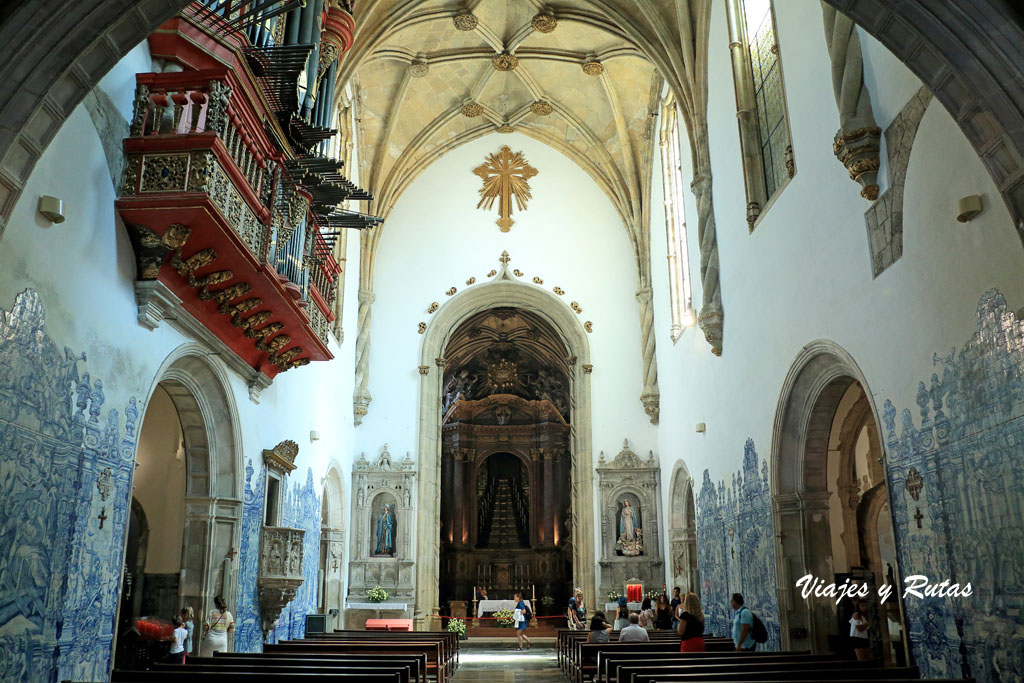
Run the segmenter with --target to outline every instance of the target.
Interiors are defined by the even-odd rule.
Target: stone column
[[[357,338],[355,348],[356,357],[355,361],[353,407],[354,423],[357,427],[367,413],[372,397],[368,389],[369,377],[370,337],[371,308],[376,296],[370,288],[360,288],[358,295]]]
[[[653,320],[653,299],[652,290],[648,285],[636,291],[636,298],[640,304],[643,387],[641,395],[641,401],[652,424],[658,424],[660,395],[657,374],[657,362],[655,352],[655,338]]]
[[[543,475],[542,479],[544,488],[542,525],[544,530],[544,547],[554,547],[555,539],[555,511],[557,499],[553,467],[553,452],[551,448],[545,448],[542,453],[543,461]]]
[[[702,306],[698,316],[698,324],[702,330],[715,355],[722,355],[724,315],[722,307],[719,274],[719,263],[715,220],[712,202],[712,186],[709,168],[706,174],[695,175],[690,188],[695,194],[698,213],[698,238],[700,246],[700,273],[702,285]]]
[[[861,196],[873,202],[878,196],[877,174],[880,164],[879,160],[881,132],[874,119],[869,92],[863,78],[862,51],[856,26],[851,19],[822,1],[824,29],[831,63],[833,88],[840,119],[840,128],[834,139],[833,151],[838,159],[847,169],[851,179],[861,185]]]

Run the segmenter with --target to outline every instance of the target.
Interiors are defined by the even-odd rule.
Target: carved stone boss
[[[302,569],[304,542],[304,530],[284,527],[263,526],[261,532],[259,564],[257,583],[262,626],[265,637],[269,634],[284,607],[294,599],[297,590],[304,580]],[[263,451],[263,459],[269,471],[281,476],[286,476],[297,467],[294,463],[299,449],[295,441],[285,440],[272,449]]]

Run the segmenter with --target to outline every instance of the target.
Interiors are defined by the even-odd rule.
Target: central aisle
[[[479,639],[471,645],[467,642],[463,644],[459,656],[460,664],[452,683],[489,683],[493,682],[520,683],[564,683],[565,678],[557,666],[555,649],[553,642],[537,643],[529,650],[520,652],[511,649],[513,641],[495,639],[494,643],[481,648],[482,643]]]

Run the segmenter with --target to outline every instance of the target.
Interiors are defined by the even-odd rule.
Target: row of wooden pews
[[[589,633],[585,631],[574,631],[566,629],[559,629],[556,643],[558,664],[571,682],[580,683],[587,679],[599,680],[599,655],[604,651],[614,651],[619,648],[627,648],[632,652],[659,653],[679,653],[680,637],[673,631],[649,631],[649,642],[618,643],[619,631],[614,631],[609,634],[610,642],[606,644],[590,644],[586,642]],[[707,649],[712,652],[724,652],[733,648],[731,639],[706,636],[705,640]]]
[[[571,683],[582,683],[588,679],[603,683],[642,683],[703,682],[780,683],[804,681],[828,681],[838,683],[862,683],[866,680],[875,680],[887,683],[907,683],[920,680],[918,667],[884,668],[879,661],[859,662],[841,658],[833,654],[811,654],[807,652],[767,652],[735,653],[731,639],[705,636],[708,651],[701,653],[679,653],[679,637],[670,632],[650,632],[651,642],[618,643],[615,631],[608,644],[586,644],[586,632],[559,631],[557,647],[559,664]],[[947,683],[973,683],[973,679],[941,679]]]
[[[239,680],[308,681],[315,677],[317,681],[352,683],[363,680],[372,683],[448,683],[458,665],[459,644],[456,634],[446,632],[336,631],[334,633],[312,636],[304,639],[264,645],[264,653],[217,653],[212,657],[189,657],[185,665],[160,664],[148,671],[113,671],[111,681],[115,683],[127,682],[208,683]]]

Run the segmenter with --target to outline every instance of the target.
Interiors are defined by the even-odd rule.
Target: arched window
[[[671,337],[674,343],[685,328],[694,324],[695,316],[692,306],[686,239],[686,229],[683,199],[683,185],[677,108],[671,93],[663,103],[660,141],[663,178],[670,295],[672,316]]]
[[[788,180],[795,174],[795,167],[775,21],[774,5],[771,0],[727,0],[730,44],[747,202],[747,218],[749,229],[753,230],[759,217],[768,207]]]

